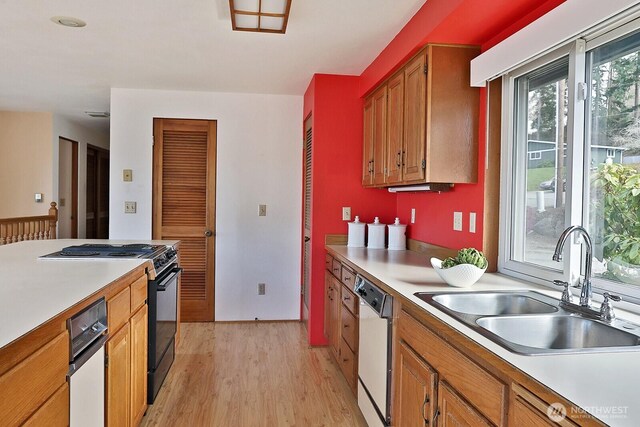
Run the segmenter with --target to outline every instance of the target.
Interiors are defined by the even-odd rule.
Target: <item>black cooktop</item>
[[[66,247],[60,251],[44,256],[48,258],[151,258],[152,254],[166,249],[166,247],[161,245],[135,244],[112,245],[112,244],[91,244],[85,244]]]

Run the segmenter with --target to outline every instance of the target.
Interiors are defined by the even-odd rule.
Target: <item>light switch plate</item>
[[[130,169],[124,169],[123,172],[123,181],[126,182],[131,182],[132,180],[132,170]]]
[[[259,207],[259,216],[265,216],[267,215],[266,211],[267,209],[267,205],[265,204],[260,204]]]
[[[343,207],[342,210],[342,220],[345,221],[350,221],[351,219],[351,208],[349,207]]]
[[[136,213],[137,203],[134,201],[125,201],[125,214],[132,214]]]
[[[41,203],[43,200],[43,194],[41,193],[35,193],[34,195],[34,199],[36,203]]]
[[[476,214],[475,212],[471,212],[469,216],[469,232],[472,233],[476,233]]]
[[[453,230],[456,231],[461,231],[463,230],[462,219],[462,212],[454,212],[453,221]]]

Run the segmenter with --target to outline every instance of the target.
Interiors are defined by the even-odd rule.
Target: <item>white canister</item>
[[[386,226],[380,223],[379,218],[375,216],[374,223],[367,224],[368,232],[368,240],[367,247],[371,249],[385,249],[385,230]]]
[[[388,250],[406,250],[406,225],[400,224],[399,218],[395,218],[394,224],[388,225],[389,241]]]
[[[355,220],[348,223],[348,247],[355,247],[360,248],[365,247],[365,223],[360,222],[358,216],[355,216]]]

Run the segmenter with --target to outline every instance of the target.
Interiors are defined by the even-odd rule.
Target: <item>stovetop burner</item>
[[[79,250],[70,252],[65,250],[62,250],[59,254],[64,257],[88,257],[97,256],[101,253],[94,251],[87,251],[89,250],[81,251]]]
[[[112,253],[108,253],[107,256],[112,257],[134,257],[138,256],[138,253],[136,252],[110,252]]]

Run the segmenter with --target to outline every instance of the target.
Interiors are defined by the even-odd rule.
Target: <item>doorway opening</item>
[[[74,239],[78,238],[78,142],[59,136],[58,190],[58,238],[70,238]]]
[[[86,178],[86,239],[107,239],[109,235],[109,166],[110,162],[109,151],[92,145],[87,145]]]

